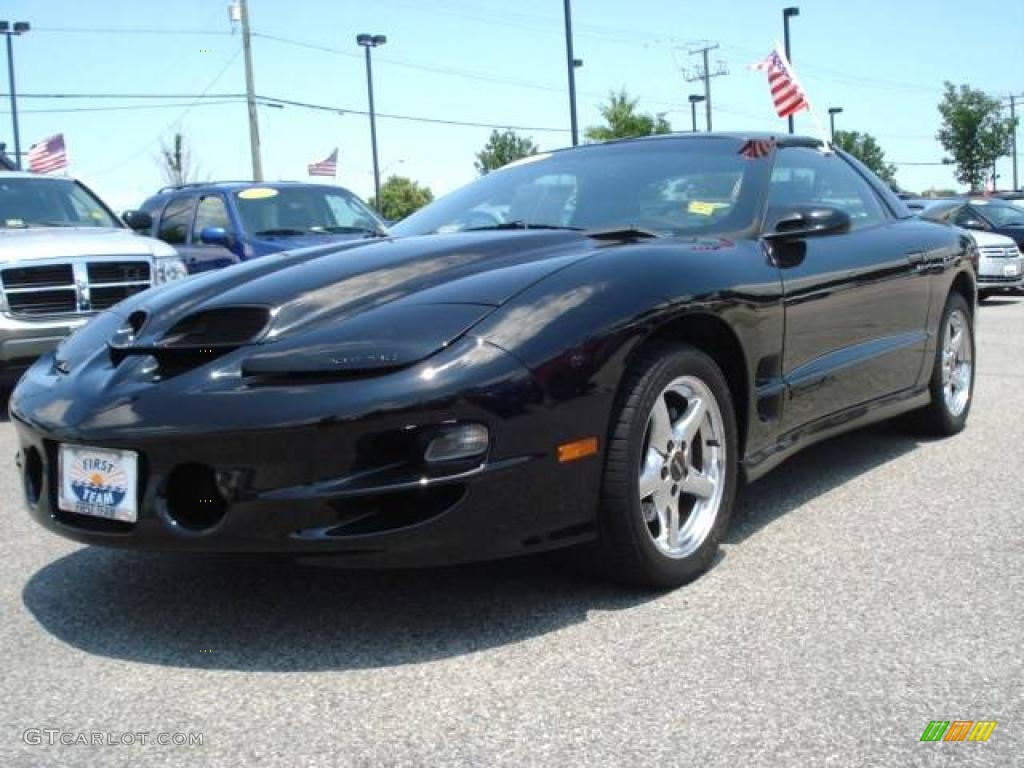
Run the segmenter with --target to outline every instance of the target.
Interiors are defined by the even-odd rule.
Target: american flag
[[[327,158],[321,161],[309,164],[307,171],[309,176],[335,176],[337,171],[338,150],[336,147]]]
[[[775,143],[774,139],[752,139],[745,142],[739,151],[739,154],[749,159],[759,159],[768,156],[775,147]]]
[[[57,134],[31,146],[27,154],[29,170],[38,173],[46,173],[69,166],[63,134]]]
[[[796,78],[791,66],[783,53],[776,48],[770,55],[763,60],[753,65],[753,69],[767,72],[771,93],[776,111],[779,117],[787,117],[801,110],[811,109],[802,88]]]

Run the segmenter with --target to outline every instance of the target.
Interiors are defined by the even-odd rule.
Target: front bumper
[[[977,281],[979,289],[987,290],[1014,289],[1024,286],[1024,257],[1012,258],[989,258],[981,258]]]
[[[15,317],[6,312],[0,312],[0,368],[23,368],[42,355],[54,349],[66,337],[89,320],[89,316],[29,319]]]
[[[534,378],[511,356],[493,347],[485,352],[469,379],[446,378],[437,370],[457,370],[474,352],[453,349],[449,367],[423,365],[372,379],[261,388],[245,387],[214,393],[196,391],[185,376],[123,400],[109,393],[102,407],[68,406],[64,396],[89,386],[51,373],[44,358],[22,381],[12,397],[11,413],[20,442],[19,463],[30,515],[49,530],[83,543],[152,550],[262,552],[342,556],[351,567],[421,566],[496,558],[561,546],[592,539],[601,463],[598,456],[560,465],[552,449],[558,422],[540,399]],[[58,445],[62,442],[135,450],[140,454],[139,517],[133,524],[63,512],[56,505]],[[429,469],[415,458],[420,434],[450,420],[481,421],[490,427],[492,438],[489,454],[474,464]],[[202,467],[214,481],[224,512],[209,525],[184,524],[178,499],[202,479],[181,468]]]

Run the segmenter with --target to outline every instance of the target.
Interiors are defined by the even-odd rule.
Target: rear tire
[[[692,346],[660,344],[647,350],[628,371],[621,388],[611,422],[599,515],[601,556],[611,578],[647,588],[672,588],[693,580],[706,571],[714,561],[734,503],[738,473],[738,442],[733,403],[724,375],[711,358]]]
[[[961,294],[953,292],[948,298],[941,317],[938,335],[938,341],[929,386],[931,397],[930,404],[910,414],[910,424],[919,431],[936,436],[951,436],[964,430],[973,399],[975,366],[975,345],[973,319],[968,303]]]

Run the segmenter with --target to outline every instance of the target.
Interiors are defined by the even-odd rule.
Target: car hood
[[[993,246],[1002,247],[1015,245],[1014,240],[1008,236],[991,232],[976,230],[968,230],[970,235],[979,247],[986,246]]]
[[[67,227],[36,227],[21,229],[0,228],[0,262],[25,261],[58,258],[155,255],[172,255],[176,252],[168,245],[158,240],[136,234],[129,229],[116,228]]]
[[[185,353],[193,360],[245,347],[249,350],[242,370],[259,374],[349,371],[401,367],[425,358],[458,338],[498,307],[541,279],[594,253],[595,245],[587,238],[572,232],[457,233],[453,234],[368,241],[279,253],[154,289],[130,298],[116,307],[114,313],[135,330],[130,339],[124,340],[117,355],[152,354],[159,359]],[[82,331],[57,354],[71,368],[75,358],[110,342]]]

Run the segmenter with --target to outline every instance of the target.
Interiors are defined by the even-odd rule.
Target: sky
[[[562,4],[559,0],[289,0],[250,0],[256,94],[331,107],[322,109],[258,107],[265,179],[306,179],[306,165],[340,148],[338,183],[367,198],[373,191],[368,117],[344,110],[367,110],[365,62],[354,36],[362,32],[386,34],[388,43],[372,52],[381,175],[407,175],[441,195],[475,178],[474,159],[492,129],[424,122],[385,115],[519,127],[544,150],[570,144]],[[11,0],[3,3],[0,19],[31,22],[32,31],[14,40],[22,147],[62,131],[72,160],[68,173],[83,180],[118,210],[134,207],[162,185],[159,148],[179,130],[188,138],[200,179],[248,179],[251,169],[240,31],[229,21],[227,0]],[[965,83],[999,97],[1024,93],[1024,1],[984,0],[970,6],[950,0],[796,0],[801,15],[791,20],[793,65],[826,129],[829,106],[843,107],[837,128],[872,132],[897,170],[897,183],[915,192],[930,187],[959,188],[935,138],[943,80]],[[729,72],[711,80],[714,130],[785,130],[785,122],[774,116],[764,74],[748,69],[782,38],[782,3],[759,0],[573,0],[575,55],[585,63],[576,73],[580,130],[599,121],[598,107],[610,90],[626,89],[644,112],[664,114],[676,130],[691,130],[688,94],[702,92],[702,83],[687,81],[699,59],[689,51],[716,42],[710,63]],[[8,97],[0,98],[0,140],[13,147]],[[39,98],[46,94],[152,94],[159,98]],[[816,123],[804,112],[795,119],[798,133],[816,133]],[[1010,158],[999,161],[1000,187],[1010,187]]]

